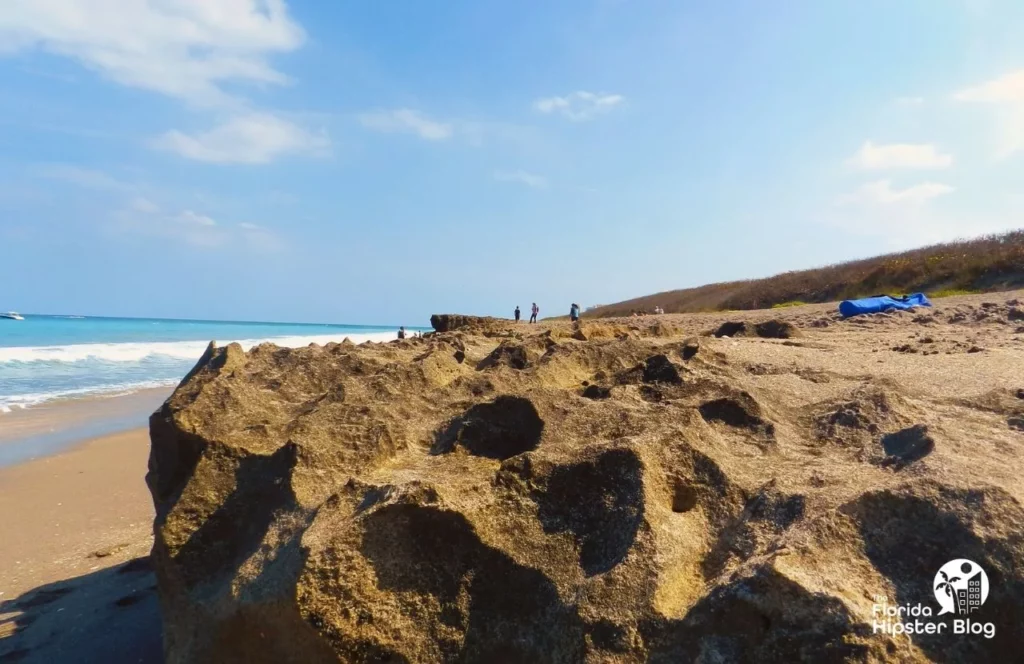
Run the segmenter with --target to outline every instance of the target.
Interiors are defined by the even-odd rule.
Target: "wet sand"
[[[59,453],[89,440],[120,432],[147,426],[147,418],[166,398],[172,391],[170,387],[143,390],[125,395],[62,400],[0,414],[0,468]]]
[[[0,662],[159,662],[162,658],[161,635],[154,577],[148,565],[154,507],[144,481],[149,451],[148,430],[139,428],[98,438],[62,453],[0,469],[0,618]]]

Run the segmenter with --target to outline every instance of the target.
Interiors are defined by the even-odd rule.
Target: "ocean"
[[[366,341],[386,341],[396,338],[397,327],[379,326],[299,324],[37,315],[25,315],[23,321],[0,319],[0,413],[65,399],[130,393],[147,388],[175,385],[197,361],[211,339],[221,345],[236,341],[248,348],[268,340],[280,346],[299,347],[314,343],[340,342],[347,337],[357,344]]]

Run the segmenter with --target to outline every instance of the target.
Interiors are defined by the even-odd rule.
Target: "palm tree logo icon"
[[[989,596],[989,581],[985,570],[973,561],[965,559],[955,559],[943,565],[937,573],[933,582],[934,593],[936,600],[942,607],[938,615],[949,613],[968,615],[979,609]]]
[[[960,581],[960,577],[956,576],[950,578],[945,571],[941,570],[939,572],[943,580],[936,586],[936,590],[944,590],[949,597],[953,597],[954,592],[953,589],[953,584]]]

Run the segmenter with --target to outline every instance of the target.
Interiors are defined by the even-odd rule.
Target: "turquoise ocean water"
[[[354,343],[395,339],[397,327],[233,322],[26,315],[24,321],[0,319],[0,413],[56,400],[88,396],[121,394],[146,388],[175,385],[195,363],[212,339],[222,344],[237,341],[247,348],[265,341],[291,347],[342,340],[348,336]]]

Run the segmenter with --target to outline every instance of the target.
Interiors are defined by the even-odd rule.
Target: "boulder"
[[[147,481],[155,506],[153,562],[160,594],[167,664],[280,663],[608,662],[995,661],[1024,647],[1024,550],[1018,533],[1024,514],[1014,492],[993,485],[960,483],[1014,457],[985,437],[1007,437],[1006,424],[974,417],[975,455],[933,456],[898,477],[888,468],[828,451],[808,428],[807,413],[786,394],[753,387],[759,378],[727,364],[682,368],[665,355],[682,341],[636,338],[573,342],[514,367],[516,342],[505,340],[501,366],[480,368],[455,357],[453,335],[445,333],[414,344],[336,344],[296,348],[213,346],[150,421],[151,448]],[[998,639],[909,638],[872,632],[871,596],[895,592],[890,601],[932,603],[935,571],[954,555],[972,559],[999,580],[977,619],[996,623]],[[883,443],[892,456],[906,460],[921,453],[920,437]],[[465,332],[465,347],[484,356],[500,346],[497,340]],[[949,420],[968,409],[948,400],[941,407]],[[627,366],[635,377],[606,388]]]
[[[430,319],[431,325],[436,332],[449,332],[461,329],[474,328],[483,328],[501,322],[497,319],[490,317],[483,317],[454,314],[433,314]]]
[[[799,331],[793,324],[787,321],[775,320],[769,320],[755,325],[755,331],[758,337],[769,338],[788,339],[799,336]]]
[[[799,335],[799,330],[790,322],[775,319],[755,324],[742,321],[723,322],[713,334],[717,337],[757,336],[764,338],[771,338],[788,339]]]
[[[645,361],[642,379],[644,383],[656,383],[681,384],[682,380],[678,368],[671,362],[667,356],[663,354],[659,354],[651,357]]]
[[[740,321],[727,321],[720,325],[713,334],[717,338],[740,336],[745,335],[747,331],[747,323]]]
[[[882,444],[886,457],[884,463],[901,468],[928,455],[934,450],[935,442],[928,430],[927,426],[921,424],[883,436]]]

